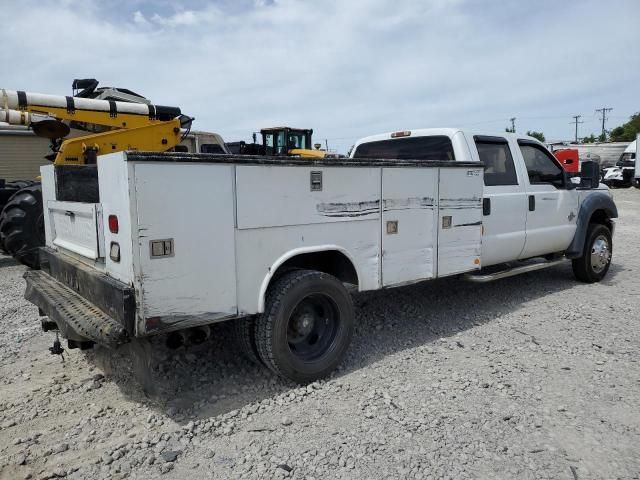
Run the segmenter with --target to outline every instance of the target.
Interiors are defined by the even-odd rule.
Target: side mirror
[[[581,164],[580,173],[581,182],[580,186],[581,188],[592,189],[598,188],[600,181],[600,175],[599,166],[596,162],[590,161],[586,161]]]
[[[568,190],[571,190],[579,187],[581,182],[580,177],[575,176],[576,174],[569,172],[565,171],[563,172],[564,180],[564,188]]]

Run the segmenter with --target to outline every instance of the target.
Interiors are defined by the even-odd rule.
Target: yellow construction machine
[[[59,96],[0,89],[0,121],[13,125],[27,125],[37,135],[51,140],[52,153],[46,157],[56,165],[95,165],[97,156],[127,150],[153,151],[188,150],[186,145],[179,145],[189,132],[193,118],[183,115],[179,108],[151,104],[147,99],[127,89],[111,88],[97,88],[99,82],[94,79],[74,80],[72,96]],[[0,204],[0,247],[21,262],[34,268],[39,266],[38,248],[45,243],[41,185],[32,181],[21,187],[17,181],[10,188],[0,189],[0,199],[5,205]],[[314,130],[283,127],[261,129],[262,144],[257,144],[255,133],[253,145],[237,142],[239,148],[233,153],[276,156],[280,155],[321,158],[333,155],[321,150],[318,144],[312,149],[311,136]],[[213,139],[198,147],[196,138],[196,151],[207,153],[229,153],[220,136],[213,134],[204,134]],[[80,136],[68,135],[72,131]]]
[[[288,156],[293,156],[309,158],[323,158],[336,156],[336,154],[332,154],[320,149],[320,144],[315,144],[312,149],[312,138],[313,130],[288,127],[273,127],[260,129],[261,143],[258,143],[257,134],[253,133],[253,143],[237,142],[231,142],[226,144],[233,153],[249,155]]]
[[[96,91],[97,80],[75,80],[73,89],[84,89],[73,96],[59,96],[0,89],[0,121],[13,125],[28,125],[38,135],[51,139],[52,154],[46,157],[56,165],[77,165],[96,164],[96,156],[125,150],[166,151],[174,149],[189,130],[193,119],[182,114],[179,108],[155,105],[130,90],[116,89]],[[17,191],[8,201],[2,210],[0,218],[0,246],[24,264],[37,268],[39,263],[38,248],[44,244],[44,225],[41,188],[38,183]],[[88,132],[79,136],[66,138],[72,129]]]

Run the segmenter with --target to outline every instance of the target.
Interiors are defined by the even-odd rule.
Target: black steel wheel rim
[[[287,340],[291,353],[300,360],[307,362],[315,361],[322,357],[332,350],[335,344],[340,326],[340,317],[338,308],[334,301],[326,295],[317,293],[309,295],[302,299],[294,308],[289,318],[287,329]]]

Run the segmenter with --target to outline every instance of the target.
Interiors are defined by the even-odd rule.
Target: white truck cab
[[[476,282],[489,281],[571,260],[576,278],[594,283],[606,276],[611,260],[613,225],[618,212],[606,187],[600,185],[597,164],[584,163],[580,178],[570,178],[544,146],[533,139],[512,134],[476,134],[457,129],[431,129],[387,133],[359,140],[349,158],[309,158],[177,153],[124,152],[100,156],[94,166],[46,166],[41,168],[46,244],[39,252],[42,270],[26,272],[26,298],[41,309],[43,329],[56,329],[69,340],[69,348],[100,345],[114,347],[164,333],[174,345],[213,322],[233,321],[238,346],[248,357],[295,382],[308,382],[325,376],[341,361],[350,342],[355,320],[351,292],[390,288],[447,276],[462,276]]]
[[[607,185],[613,187],[626,187],[635,186],[640,189],[640,184],[637,180],[640,176],[639,172],[637,168],[636,153],[638,140],[633,140],[626,148],[615,165],[604,169],[603,176],[603,182]]]

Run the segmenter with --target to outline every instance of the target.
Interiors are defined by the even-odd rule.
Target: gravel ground
[[[160,390],[148,399],[132,376],[131,352],[66,351],[65,362],[47,352],[55,335],[40,331],[37,309],[23,300],[23,268],[0,256],[0,478],[221,478],[478,478],[563,479],[640,478],[640,333],[640,254],[640,190],[615,190],[621,214],[616,231],[613,264],[607,278],[599,284],[587,285],[574,282],[569,264],[481,286],[448,279],[378,293],[357,295],[357,330],[347,359],[332,378],[303,387],[288,384],[238,356],[227,338],[225,325],[217,326],[206,343],[170,352],[158,340],[154,346],[154,379]]]

